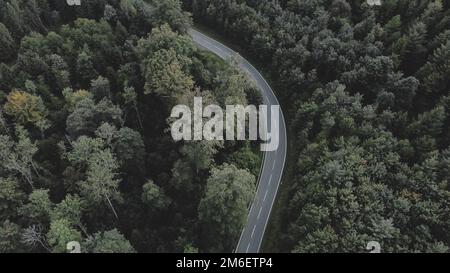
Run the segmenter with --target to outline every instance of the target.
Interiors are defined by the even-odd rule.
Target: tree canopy
[[[72,7],[60,0],[0,0],[0,252],[67,252],[67,243],[76,241],[80,243],[82,252],[104,253],[121,252],[201,252],[213,248],[219,251],[232,251],[232,244],[204,245],[197,234],[201,228],[199,206],[213,170],[226,162],[231,164],[235,161],[226,155],[242,149],[246,144],[201,143],[174,142],[170,134],[170,110],[175,103],[190,103],[195,95],[203,93],[213,101],[219,100],[210,91],[219,77],[223,83],[220,89],[222,101],[232,96],[248,100],[246,91],[253,88],[248,81],[237,75],[235,64],[224,61],[196,47],[187,32],[192,23],[191,15],[182,9],[180,0],[101,0],[81,1],[81,5]],[[232,223],[234,232],[242,227],[242,221]],[[258,159],[256,142],[249,150]],[[238,211],[241,200],[232,208]],[[247,172],[236,168],[237,172]]]

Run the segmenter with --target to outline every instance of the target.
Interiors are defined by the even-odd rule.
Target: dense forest
[[[246,218],[248,204],[252,201],[261,160],[255,144],[247,142],[174,142],[168,129],[171,108],[178,103],[191,104],[193,96],[201,96],[209,102],[224,105],[228,100],[245,104],[260,100],[252,82],[238,69],[233,61],[226,62],[196,47],[187,32],[193,22],[188,12],[183,11],[179,0],[82,0],[80,6],[70,6],[62,0],[1,0],[0,5],[0,252],[65,252],[68,241],[80,241],[82,252],[231,252],[235,247]]]
[[[268,239],[273,244],[265,251],[300,252],[364,252],[368,241],[379,241],[383,252],[448,252],[450,247],[450,11],[450,0],[383,0],[381,6],[369,6],[365,0],[184,0],[184,7],[192,11],[195,22],[212,27],[240,47],[267,71],[282,102],[289,126],[291,160],[286,174],[282,197],[278,201],[281,215]]]
[[[281,102],[289,129],[289,160],[270,231],[267,235],[267,252],[364,252],[368,241],[379,241],[383,252],[450,252],[450,0],[383,0],[381,6],[369,6],[365,0],[114,0],[82,0],[81,6],[70,6],[62,0],[2,0],[0,4],[0,252],[65,252],[68,241],[80,241],[83,252],[230,252],[235,248],[255,191],[261,161],[256,142],[174,142],[169,131],[171,108],[177,104],[191,104],[194,96],[202,96],[204,102],[224,106],[227,102],[257,104],[260,99],[254,85],[232,60],[225,62],[210,53],[197,48],[187,33],[193,22],[212,28],[241,49],[266,72]]]

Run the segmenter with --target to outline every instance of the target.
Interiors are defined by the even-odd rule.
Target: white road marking
[[[265,195],[263,201],[265,201],[267,197],[268,191],[269,190],[266,190]]]
[[[258,214],[257,219],[259,220],[260,217],[262,212],[262,207],[261,207]]]
[[[256,225],[254,225],[253,231],[252,232],[251,237],[252,239],[256,228]]]
[[[272,179],[273,175],[272,173],[269,179],[269,184],[268,185],[270,186]]]
[[[250,242],[246,250],[246,253],[248,253],[251,243]]]
[[[272,170],[274,170],[276,162],[276,160],[274,160]]]

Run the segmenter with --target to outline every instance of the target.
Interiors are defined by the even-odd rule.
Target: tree
[[[171,201],[170,200],[165,194],[163,189],[162,189],[158,186],[151,180],[149,180],[145,185],[144,183],[143,188],[142,197],[141,198],[143,203],[147,205],[153,210],[162,210],[168,208],[169,205]]]
[[[194,254],[199,253],[199,252],[198,248],[195,247],[190,244],[187,244],[184,248],[184,249],[183,253]]]
[[[113,228],[113,230],[102,232],[95,233],[92,237],[87,239],[86,244],[88,250],[93,253],[132,253],[136,252],[133,247],[125,237],[117,230]]]
[[[163,49],[166,50],[172,49],[176,54],[182,63],[183,67],[190,64],[191,60],[187,59],[190,57],[197,51],[196,47],[191,38],[187,35],[183,35],[176,32],[172,30],[168,24],[164,24],[160,26],[153,28],[149,36],[145,39],[140,39],[138,46],[139,53],[141,57],[145,58],[151,54]]]
[[[14,79],[12,72],[13,73],[9,66],[4,63],[0,63],[0,86],[2,89],[3,90],[10,90],[13,83],[13,79]]]
[[[93,95],[89,92],[86,90],[81,89],[76,91],[74,91],[70,88],[65,88],[62,92],[66,102],[67,106],[69,112],[73,112],[76,108],[77,104],[85,99],[93,99]]]
[[[98,73],[95,69],[92,60],[92,55],[90,51],[86,46],[79,54],[77,60],[77,72],[80,82],[80,86],[83,87],[87,87],[91,81],[98,77]]]
[[[91,81],[91,86],[90,90],[96,100],[99,101],[105,98],[111,99],[110,88],[110,84],[108,79],[104,78],[100,76],[96,79]]]
[[[2,45],[0,49],[0,62],[7,62],[14,58],[15,53],[16,53],[15,49],[16,47],[15,42],[10,33],[8,29],[4,24],[0,22],[0,44]]]
[[[184,94],[192,90],[194,83],[189,74],[189,67],[192,63],[191,56],[195,50],[193,43],[188,37],[174,33],[167,25],[163,25],[159,28],[153,29],[151,34],[145,39],[141,39],[138,44],[138,51],[143,61],[141,65],[142,74],[145,79],[145,83],[144,94],[156,93],[161,96],[170,98],[175,101]]]
[[[25,200],[25,195],[20,189],[18,181],[12,177],[4,178],[0,176],[0,217],[3,219],[8,219],[13,216],[17,215],[18,208],[22,205]]]
[[[7,3],[6,4],[6,12],[3,17],[6,26],[12,34],[14,38],[14,39],[18,40],[22,38],[24,25],[21,19],[23,19],[22,18],[18,0],[13,0]]]
[[[293,250],[294,253],[331,253],[339,251],[338,238],[331,226],[326,227],[316,231],[307,236],[306,240],[299,242],[297,246]]]
[[[139,165],[144,162],[145,152],[145,146],[142,137],[140,133],[136,131],[126,127],[119,129],[113,147],[114,147],[114,151],[117,156],[119,161],[124,164],[129,165]]]
[[[118,132],[117,128],[113,125],[111,125],[108,123],[103,123],[96,131],[95,133],[97,137],[101,138],[105,143],[107,146],[112,147],[113,143],[117,138]]]
[[[333,0],[331,7],[331,14],[337,17],[346,17],[351,16],[351,6],[347,1],[343,0]]]
[[[42,229],[40,226],[32,225],[25,229],[22,234],[22,242],[27,245],[33,247],[33,248],[39,245],[41,248],[49,252],[51,252],[51,250],[49,246],[48,247],[47,239],[44,234],[43,235]]]
[[[38,189],[40,190],[35,190],[29,195],[28,199],[28,203],[24,205],[21,209],[21,213],[29,219],[35,223],[45,223],[49,221],[50,214],[53,208],[53,204],[49,197],[49,190],[42,190]]]
[[[447,76],[450,71],[450,65],[449,61],[450,51],[450,42],[445,43],[447,44],[442,44],[439,48],[435,50],[431,56],[429,57],[429,61],[423,66],[419,73],[424,82],[425,91],[429,94],[442,94],[447,91],[450,85],[450,81]]]
[[[46,62],[46,56],[49,52],[49,48],[46,42],[46,37],[39,33],[35,32],[29,35],[24,37],[21,41],[17,59],[17,66],[24,72],[28,74],[24,75],[28,80],[30,76],[34,77],[38,77],[39,75],[46,74],[50,72],[48,64]]]
[[[154,55],[145,62],[145,66],[142,68],[144,77],[146,80],[144,94],[155,93],[163,97],[167,97],[175,100],[193,89],[194,83],[191,77],[186,74],[183,70],[182,64],[178,60],[174,51],[172,49],[168,50],[160,50],[154,53]]]
[[[169,22],[172,28],[183,33],[187,31],[191,24],[191,20],[188,13],[182,11],[181,4],[180,0],[156,0],[152,2],[154,6],[151,19],[152,26],[160,26],[165,23]]]
[[[393,43],[398,42],[398,41],[401,37],[401,15],[397,15],[393,17],[383,26],[385,39],[386,43],[392,46]],[[403,55],[403,52],[394,52],[400,55]]]
[[[117,178],[118,174],[117,173],[118,165],[116,159],[109,149],[105,149],[91,155],[88,161],[87,178],[81,185],[81,192],[91,204],[95,205],[103,202],[107,203],[116,218],[118,218],[117,212],[113,204],[113,201],[122,201],[121,196],[118,188],[121,181]]]
[[[70,86],[70,77],[69,66],[61,56],[56,54],[53,54],[48,57],[48,61],[50,64],[50,69],[52,76],[52,83],[55,89],[57,90],[61,90]]]
[[[85,135],[91,133],[95,130],[96,126],[94,118],[95,118],[95,104],[92,99],[86,98],[77,103],[76,107],[72,113],[68,117],[66,123],[67,131],[71,136],[76,137],[81,135]]]
[[[406,37],[407,42],[405,48],[406,54],[403,59],[402,70],[409,74],[416,72],[419,67],[426,61],[426,53],[427,55],[426,42],[427,32],[426,25],[422,22],[419,21],[411,26]]]
[[[13,90],[7,97],[7,101],[5,105],[5,113],[12,116],[21,124],[31,123],[35,125],[46,118],[48,112],[41,98],[37,96],[32,95],[26,92],[18,90]]]
[[[104,146],[104,142],[99,138],[92,138],[84,136],[80,136],[76,141],[71,143],[72,149],[71,151],[67,153],[67,158],[72,164],[76,166],[80,166],[87,165],[93,154],[98,153],[102,150]]]
[[[100,125],[106,122],[118,126],[122,126],[122,112],[120,108],[107,99],[103,99],[97,104],[90,98],[84,98],[76,104],[74,111],[68,116],[66,123],[67,130],[70,135],[71,136],[76,138],[82,135],[92,135]]]
[[[181,192],[193,194],[193,193],[197,192],[197,185],[195,185],[195,172],[190,164],[184,160],[180,159],[175,162],[173,167],[171,171],[172,175],[172,179],[170,181],[172,187],[178,191]]]
[[[0,228],[0,253],[15,253],[24,251],[23,245],[21,241],[21,230],[20,226],[5,219]]]
[[[138,122],[141,129],[143,129],[144,128],[142,122],[140,114],[138,107],[137,94],[134,88],[129,86],[126,86],[122,95],[124,99],[126,105],[127,105],[133,108],[136,113],[137,119],[138,117]]]
[[[68,194],[62,202],[56,205],[53,209],[50,214],[52,221],[56,223],[55,221],[63,219],[65,221],[59,224],[64,224],[67,226],[72,226],[80,228],[85,234],[87,233],[85,228],[82,222],[82,214],[86,209],[86,205],[84,201],[80,197],[76,195],[72,195]]]
[[[51,222],[49,230],[47,234],[48,242],[51,248],[53,253],[63,253],[67,252],[67,243],[74,241],[80,242],[82,238],[81,234],[78,231],[71,227],[71,223],[65,219],[59,219]]]
[[[34,189],[34,184],[32,174],[33,174],[32,169],[37,175],[37,169],[35,164],[33,158],[35,154],[38,150],[35,143],[30,140],[25,129],[20,126],[16,126],[16,132],[17,142],[12,141],[10,137],[5,135],[0,135],[0,157],[1,167],[6,170],[14,174],[18,174]]]
[[[103,99],[96,105],[95,110],[95,119],[97,127],[101,125],[102,123],[107,122],[117,127],[121,127],[123,125],[123,121],[122,117],[123,113],[121,108],[117,105],[114,105],[111,100],[104,98],[106,99]]]
[[[214,156],[218,153],[218,149],[221,147],[221,143],[217,141],[198,141],[194,142],[185,143],[181,149],[181,152],[197,174],[202,170],[208,170],[214,162]]]
[[[251,85],[247,75],[240,71],[237,67],[236,63],[231,62],[225,71],[221,71],[214,80],[215,88],[213,91],[213,93],[217,100],[220,105],[247,105],[246,90],[251,88]]]
[[[31,0],[24,3],[23,14],[24,25],[27,26],[28,30],[26,31],[31,31],[42,32],[44,33],[48,31],[47,30],[42,21],[41,22],[40,13],[41,11],[35,0]]]
[[[111,22],[115,22],[117,15],[117,11],[111,5],[107,4],[105,6],[104,12],[104,16],[103,16],[107,21]]]
[[[239,238],[240,233],[247,218],[248,206],[252,201],[253,195],[255,191],[255,177],[245,170],[241,170],[232,165],[226,164],[211,170],[211,175],[207,182],[205,194],[200,203],[199,208],[199,219],[202,224],[202,234],[204,238],[203,242],[205,250],[214,252],[231,251],[234,247]]]
[[[250,147],[246,146],[246,147],[242,148],[239,150],[230,155],[230,157],[229,162],[235,164],[237,168],[249,170],[253,175],[258,176],[259,174],[260,169],[261,165],[261,160],[258,155],[253,152]]]

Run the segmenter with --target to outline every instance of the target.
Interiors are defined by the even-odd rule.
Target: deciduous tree
[[[199,206],[199,218],[202,224],[202,230],[203,242],[205,251],[219,252],[226,251],[231,251],[235,246],[235,242],[238,241],[241,230],[247,218],[248,206],[251,202],[255,189],[255,177],[245,170],[239,170],[233,165],[226,164],[217,168],[211,169],[211,175],[207,182],[205,195],[202,199]]]

